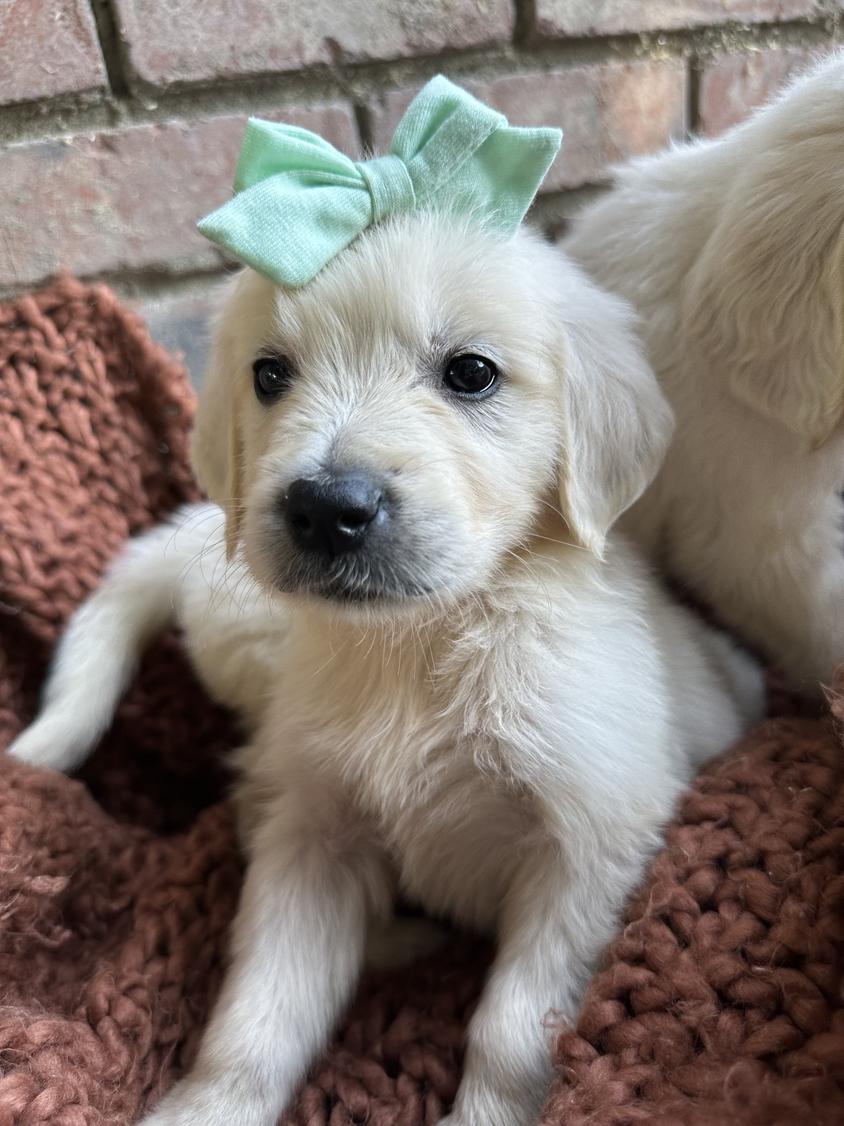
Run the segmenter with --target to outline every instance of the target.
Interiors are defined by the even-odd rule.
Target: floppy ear
[[[655,476],[666,453],[673,428],[673,415],[643,354],[635,333],[633,313],[626,303],[598,289],[580,275],[575,293],[568,295],[565,302],[566,330],[563,367],[562,437],[559,488],[561,510],[577,543],[602,557],[607,533],[621,514],[635,502]]]
[[[238,544],[242,510],[243,444],[238,389],[235,385],[238,373],[238,359],[234,354],[233,334],[229,327],[236,303],[233,299],[225,305],[218,319],[213,336],[211,360],[203,382],[191,442],[191,461],[199,484],[209,497],[223,509],[226,517],[226,555],[231,558]]]
[[[740,171],[727,189],[716,225],[690,277],[690,288],[684,315],[699,348],[726,379],[731,392],[746,405],[795,432],[812,447],[821,446],[844,416],[844,66],[839,59],[835,66],[820,69],[736,133],[731,143],[742,142]]]

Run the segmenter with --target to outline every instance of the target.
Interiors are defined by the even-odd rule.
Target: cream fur
[[[623,523],[658,562],[711,604],[723,619],[785,667],[795,685],[813,692],[844,656],[844,98],[844,55],[837,55],[794,84],[779,100],[718,140],[692,144],[620,169],[616,189],[580,217],[564,247],[600,282],[633,302],[640,314],[650,359],[677,418],[676,435],[660,475]]]
[[[635,341],[628,307],[599,290],[554,249],[526,231],[510,241],[422,216],[372,229],[302,291],[285,294],[247,270],[234,281],[220,320],[215,361],[204,394],[193,447],[198,475],[226,516],[227,563],[220,509],[196,508],[138,541],[71,626],[48,689],[44,714],[12,752],[45,763],[50,755],[38,729],[101,730],[103,707],[88,725],[75,719],[83,693],[72,680],[98,617],[113,622],[117,649],[131,655],[161,597],[132,582],[144,569],[175,600],[194,660],[214,693],[246,711],[250,732],[239,796],[249,867],[233,934],[231,966],[192,1072],[144,1122],[150,1126],[274,1126],[355,988],[368,928],[387,917],[398,888],[432,913],[498,934],[498,955],[469,1031],[464,1076],[448,1126],[524,1126],[536,1120],[550,1076],[548,1019],[572,1021],[595,963],[696,765],[731,742],[761,711],[761,677],[753,662],[667,597],[610,526],[655,475],[670,434],[670,415]],[[399,511],[395,550],[364,573],[345,574],[350,585],[387,584],[393,595],[366,603],[329,602],[297,577],[277,506],[290,482],[333,461],[389,474]],[[499,392],[483,402],[451,401],[439,383],[444,356],[467,348],[494,357],[504,374]],[[295,357],[297,372],[283,399],[268,408],[253,395],[251,364],[266,350]],[[113,707],[115,681],[102,689]],[[93,667],[88,687],[104,680]]]

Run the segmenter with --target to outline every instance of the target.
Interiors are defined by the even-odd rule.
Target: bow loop
[[[397,128],[388,155],[356,163],[309,130],[255,119],[249,120],[236,173],[234,198],[200,222],[199,231],[274,281],[289,288],[304,285],[369,226],[393,215],[420,208],[467,216],[509,235],[517,229],[559,148],[562,135],[558,130],[511,128],[504,117],[440,76],[430,81],[411,104]]]
[[[273,176],[308,171],[314,176],[347,176],[354,178],[355,163],[322,137],[306,129],[250,117],[246,128],[234,180],[235,192],[240,193]]]
[[[449,180],[459,174],[495,130],[507,126],[506,118],[483,104],[440,75],[428,83],[414,100],[396,129],[390,149],[407,163],[419,200],[428,200]]]

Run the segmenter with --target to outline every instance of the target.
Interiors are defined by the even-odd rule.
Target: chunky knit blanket
[[[837,725],[844,722],[844,680],[824,716],[800,716],[784,702],[774,716],[703,773],[683,803],[647,880],[591,988],[577,1030],[559,1028],[554,1042],[557,1079],[543,1118],[543,1126],[627,1126],[634,1123],[734,1126],[820,1126],[844,1123],[844,873],[844,754]],[[228,802],[223,754],[238,738],[232,721],[206,700],[171,636],[154,647],[101,747],[75,780],[18,764],[0,755],[0,1126],[120,1126],[134,1122],[189,1065],[220,980],[241,871]],[[152,343],[141,324],[106,290],[62,278],[48,291],[0,306],[0,749],[33,714],[51,649],[63,624],[125,539],[195,494],[185,454],[193,401],[183,368]],[[489,963],[489,946],[467,935],[408,971],[368,975],[338,1033],[283,1122],[289,1126],[432,1126],[450,1102],[459,1081],[462,1033]]]

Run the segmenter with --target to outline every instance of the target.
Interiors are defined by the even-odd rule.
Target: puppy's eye
[[[490,360],[480,355],[469,353],[454,356],[448,363],[444,372],[443,383],[445,387],[456,394],[466,397],[480,397],[493,392],[499,378],[498,367]]]
[[[293,373],[292,363],[285,357],[260,357],[253,363],[254,387],[257,398],[263,403],[267,404],[276,400],[288,387],[291,381]]]

